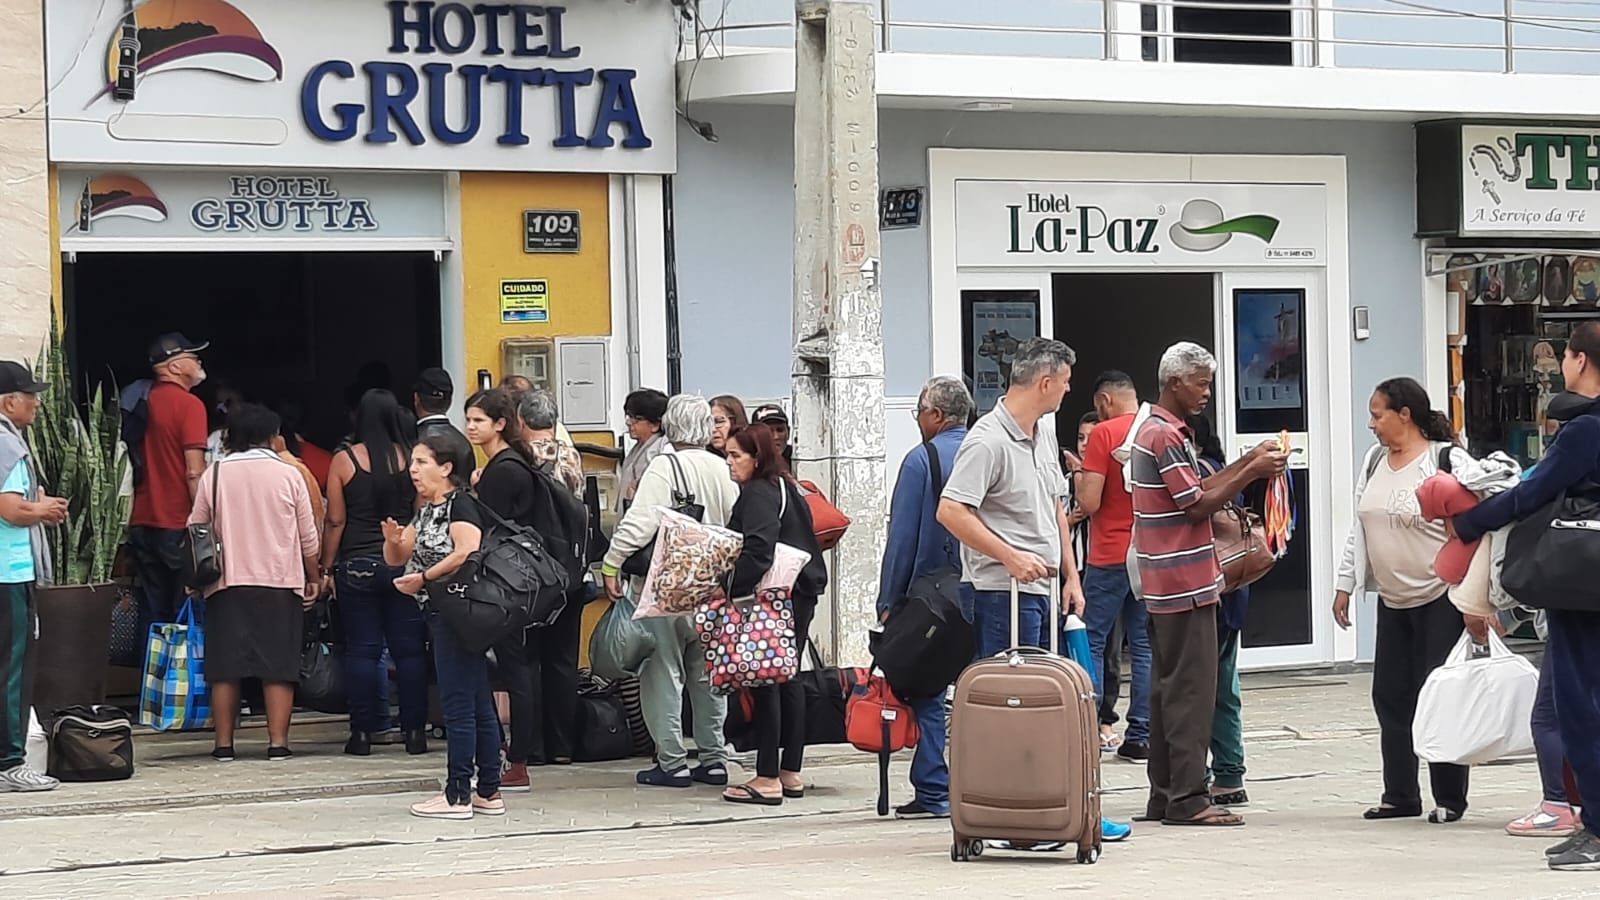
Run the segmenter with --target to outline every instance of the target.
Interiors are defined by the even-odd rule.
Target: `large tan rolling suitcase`
[[[1100,759],[1097,704],[1091,677],[1081,666],[1056,654],[1059,638],[1059,585],[1052,591],[1049,621],[1051,651],[1018,647],[1018,585],[1012,580],[1011,650],[974,663],[961,674],[955,690],[949,751],[952,862],[982,855],[985,840],[1006,841],[1019,845],[1059,842],[1076,844],[1079,863],[1095,863],[1101,850]]]

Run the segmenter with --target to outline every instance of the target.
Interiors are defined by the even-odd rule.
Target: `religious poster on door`
[[[1302,291],[1238,290],[1235,294],[1235,319],[1238,405],[1240,410],[1271,410],[1298,409],[1303,405],[1305,380],[1303,344],[1304,324],[1304,295]]]
[[[1039,292],[1032,290],[1006,291],[963,291],[964,363],[978,413],[983,414],[991,410],[1010,385],[1012,362],[1021,343],[1039,335]]]

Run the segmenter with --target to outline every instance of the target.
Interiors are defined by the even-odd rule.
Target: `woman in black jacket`
[[[797,579],[792,594],[796,654],[803,654],[820,593],[827,587],[827,572],[807,504],[792,482],[779,445],[768,426],[757,424],[735,431],[724,446],[733,480],[741,485],[740,498],[734,505],[728,527],[744,536],[743,547],[732,576],[731,597],[748,597],[773,563],[775,546],[780,542],[810,553],[811,558]],[[763,687],[752,690],[758,742],[756,777],[744,784],[730,787],[723,796],[728,802],[779,806],[785,798],[804,797],[801,772],[805,742],[805,694],[800,682],[793,680],[780,685]]]

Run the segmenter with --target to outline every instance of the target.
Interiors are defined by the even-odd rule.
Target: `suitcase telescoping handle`
[[[1049,620],[1049,643],[1048,652],[1053,655],[1059,654],[1060,626],[1061,586],[1059,572],[1051,569],[1048,576],[1050,591],[1048,616]],[[1010,597],[1011,607],[1010,624],[1011,632],[1010,649],[1007,654],[1040,649],[1020,646],[1020,588],[1018,580],[1014,577],[1010,581]]]

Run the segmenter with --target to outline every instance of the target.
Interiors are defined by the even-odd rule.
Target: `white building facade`
[[[964,373],[983,409],[1001,392],[1007,343],[1039,333],[1062,339],[1079,351],[1075,387],[1055,425],[1062,436],[1074,432],[1097,372],[1120,368],[1153,396],[1160,350],[1179,338],[1213,347],[1221,365],[1212,414],[1230,456],[1268,436],[1291,434],[1298,526],[1291,553],[1254,592],[1242,663],[1250,667],[1317,666],[1371,659],[1376,597],[1362,598],[1357,628],[1340,632],[1328,612],[1337,562],[1354,510],[1354,470],[1372,440],[1366,426],[1371,387],[1391,375],[1416,376],[1481,449],[1540,442],[1504,422],[1524,418],[1541,430],[1539,361],[1573,319],[1592,314],[1600,209],[1589,212],[1600,161],[1588,169],[1574,98],[1600,81],[1600,33],[1567,8],[1529,0],[1479,9],[1462,0],[1426,5],[1368,0],[1352,5],[1296,1],[1279,5],[1076,2],[976,6],[941,0],[910,4],[878,0],[879,180],[896,202],[882,239],[889,479],[918,439],[912,419],[917,390],[932,373]],[[713,17],[678,74],[689,117],[714,129],[715,144],[681,129],[674,215],[684,388],[767,399],[789,393],[794,61],[788,0],[750,0]],[[1490,348],[1489,330],[1517,335]]]

